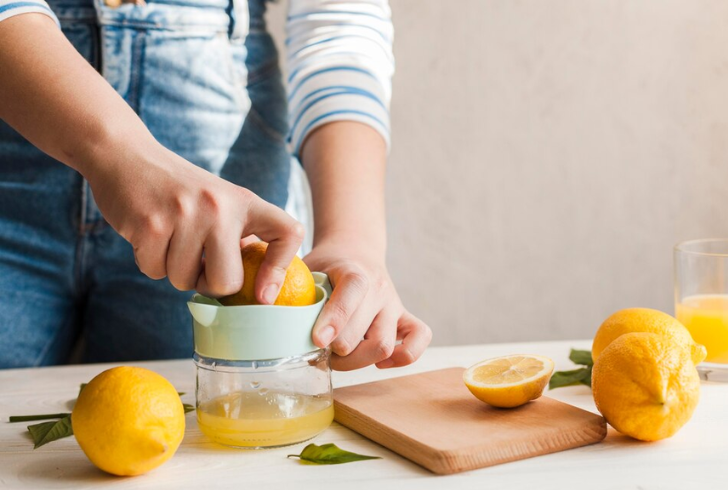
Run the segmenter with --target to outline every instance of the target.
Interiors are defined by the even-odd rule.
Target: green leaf
[[[554,389],[562,387],[577,385],[582,384],[587,386],[591,386],[591,375],[592,367],[584,367],[575,370],[555,372],[552,376],[549,382],[549,389]]]
[[[178,394],[180,397],[186,394],[186,392],[178,392]]]
[[[56,419],[70,416],[70,413],[58,413],[54,414],[29,415],[25,416],[9,416],[9,423],[23,422],[45,420],[52,419]]]
[[[310,444],[305,447],[300,455],[288,455],[288,458],[300,458],[302,464],[323,465],[340,464],[364,460],[381,459],[380,457],[361,455],[340,449],[335,444],[331,443],[318,446],[315,444]]]
[[[576,364],[590,367],[593,366],[593,361],[591,351],[587,350],[583,350],[571,349],[569,359]]]
[[[28,430],[32,437],[35,445],[34,449],[56,440],[73,435],[73,433],[70,416],[54,421],[41,423],[28,426]]]
[[[190,412],[195,411],[195,407],[193,405],[189,404],[183,404],[184,414],[185,412],[185,414]]]

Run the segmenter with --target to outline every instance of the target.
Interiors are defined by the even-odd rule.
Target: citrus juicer
[[[197,378],[196,393],[197,420],[200,430],[213,440],[227,446],[251,448],[264,448],[290,445],[310,439],[327,428],[334,418],[329,349],[320,349],[311,341],[313,327],[332,290],[327,275],[315,271],[316,303],[306,306],[249,305],[223,306],[216,300],[196,293],[187,304],[193,317],[194,357]]]

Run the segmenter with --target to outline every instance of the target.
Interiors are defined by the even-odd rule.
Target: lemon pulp
[[[259,392],[237,392],[221,396],[200,404],[197,409],[198,424],[203,433],[214,441],[224,445],[239,447],[272,447],[292,444],[304,441],[313,437],[327,428],[333,420],[334,410],[330,397],[325,397],[269,391],[263,394]]]

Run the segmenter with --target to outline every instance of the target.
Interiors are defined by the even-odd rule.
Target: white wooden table
[[[163,466],[143,476],[126,478],[111,477],[98,470],[87,460],[73,438],[59,440],[33,451],[24,423],[9,424],[8,415],[49,413],[68,411],[79,385],[112,365],[80,365],[52,368],[0,371],[0,488],[65,488],[72,489],[112,487],[116,489],[199,489],[218,488],[245,489],[283,488],[308,489],[479,489],[651,489],[700,490],[728,488],[728,385],[703,383],[700,403],[691,421],[673,438],[656,443],[641,443],[620,435],[611,429],[606,440],[600,444],[450,476],[436,476],[380,446],[335,423],[313,441],[319,444],[333,442],[347,450],[380,456],[384,459],[332,466],[304,466],[285,455],[299,452],[306,443],[281,449],[254,451],[228,449],[208,441],[199,430],[193,413],[188,415],[185,439],[176,455]],[[570,347],[590,348],[589,341],[565,341],[430,348],[419,362],[405,368],[381,371],[371,368],[349,373],[334,373],[334,386],[341,386],[453,366],[468,366],[482,359],[512,353],[530,353],[546,355],[555,360],[557,369],[573,369],[568,357]],[[181,391],[187,392],[182,400],[194,404],[194,367],[191,360],[135,363],[166,376]],[[546,395],[595,412],[590,390],[586,386],[557,389]]]

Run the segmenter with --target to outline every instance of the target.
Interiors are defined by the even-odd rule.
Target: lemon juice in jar
[[[256,392],[239,392],[221,396],[200,404],[197,409],[198,424],[203,433],[216,442],[229,446],[244,447],[269,447],[289,445],[309,439],[326,429],[333,422],[334,412],[332,401],[324,397],[261,390]]]
[[[201,431],[213,441],[229,446],[247,448],[278,447],[297,443],[310,439],[327,428],[333,420],[334,416],[328,349],[319,349],[300,355],[264,361],[226,361],[195,356],[197,368],[197,420]]]

